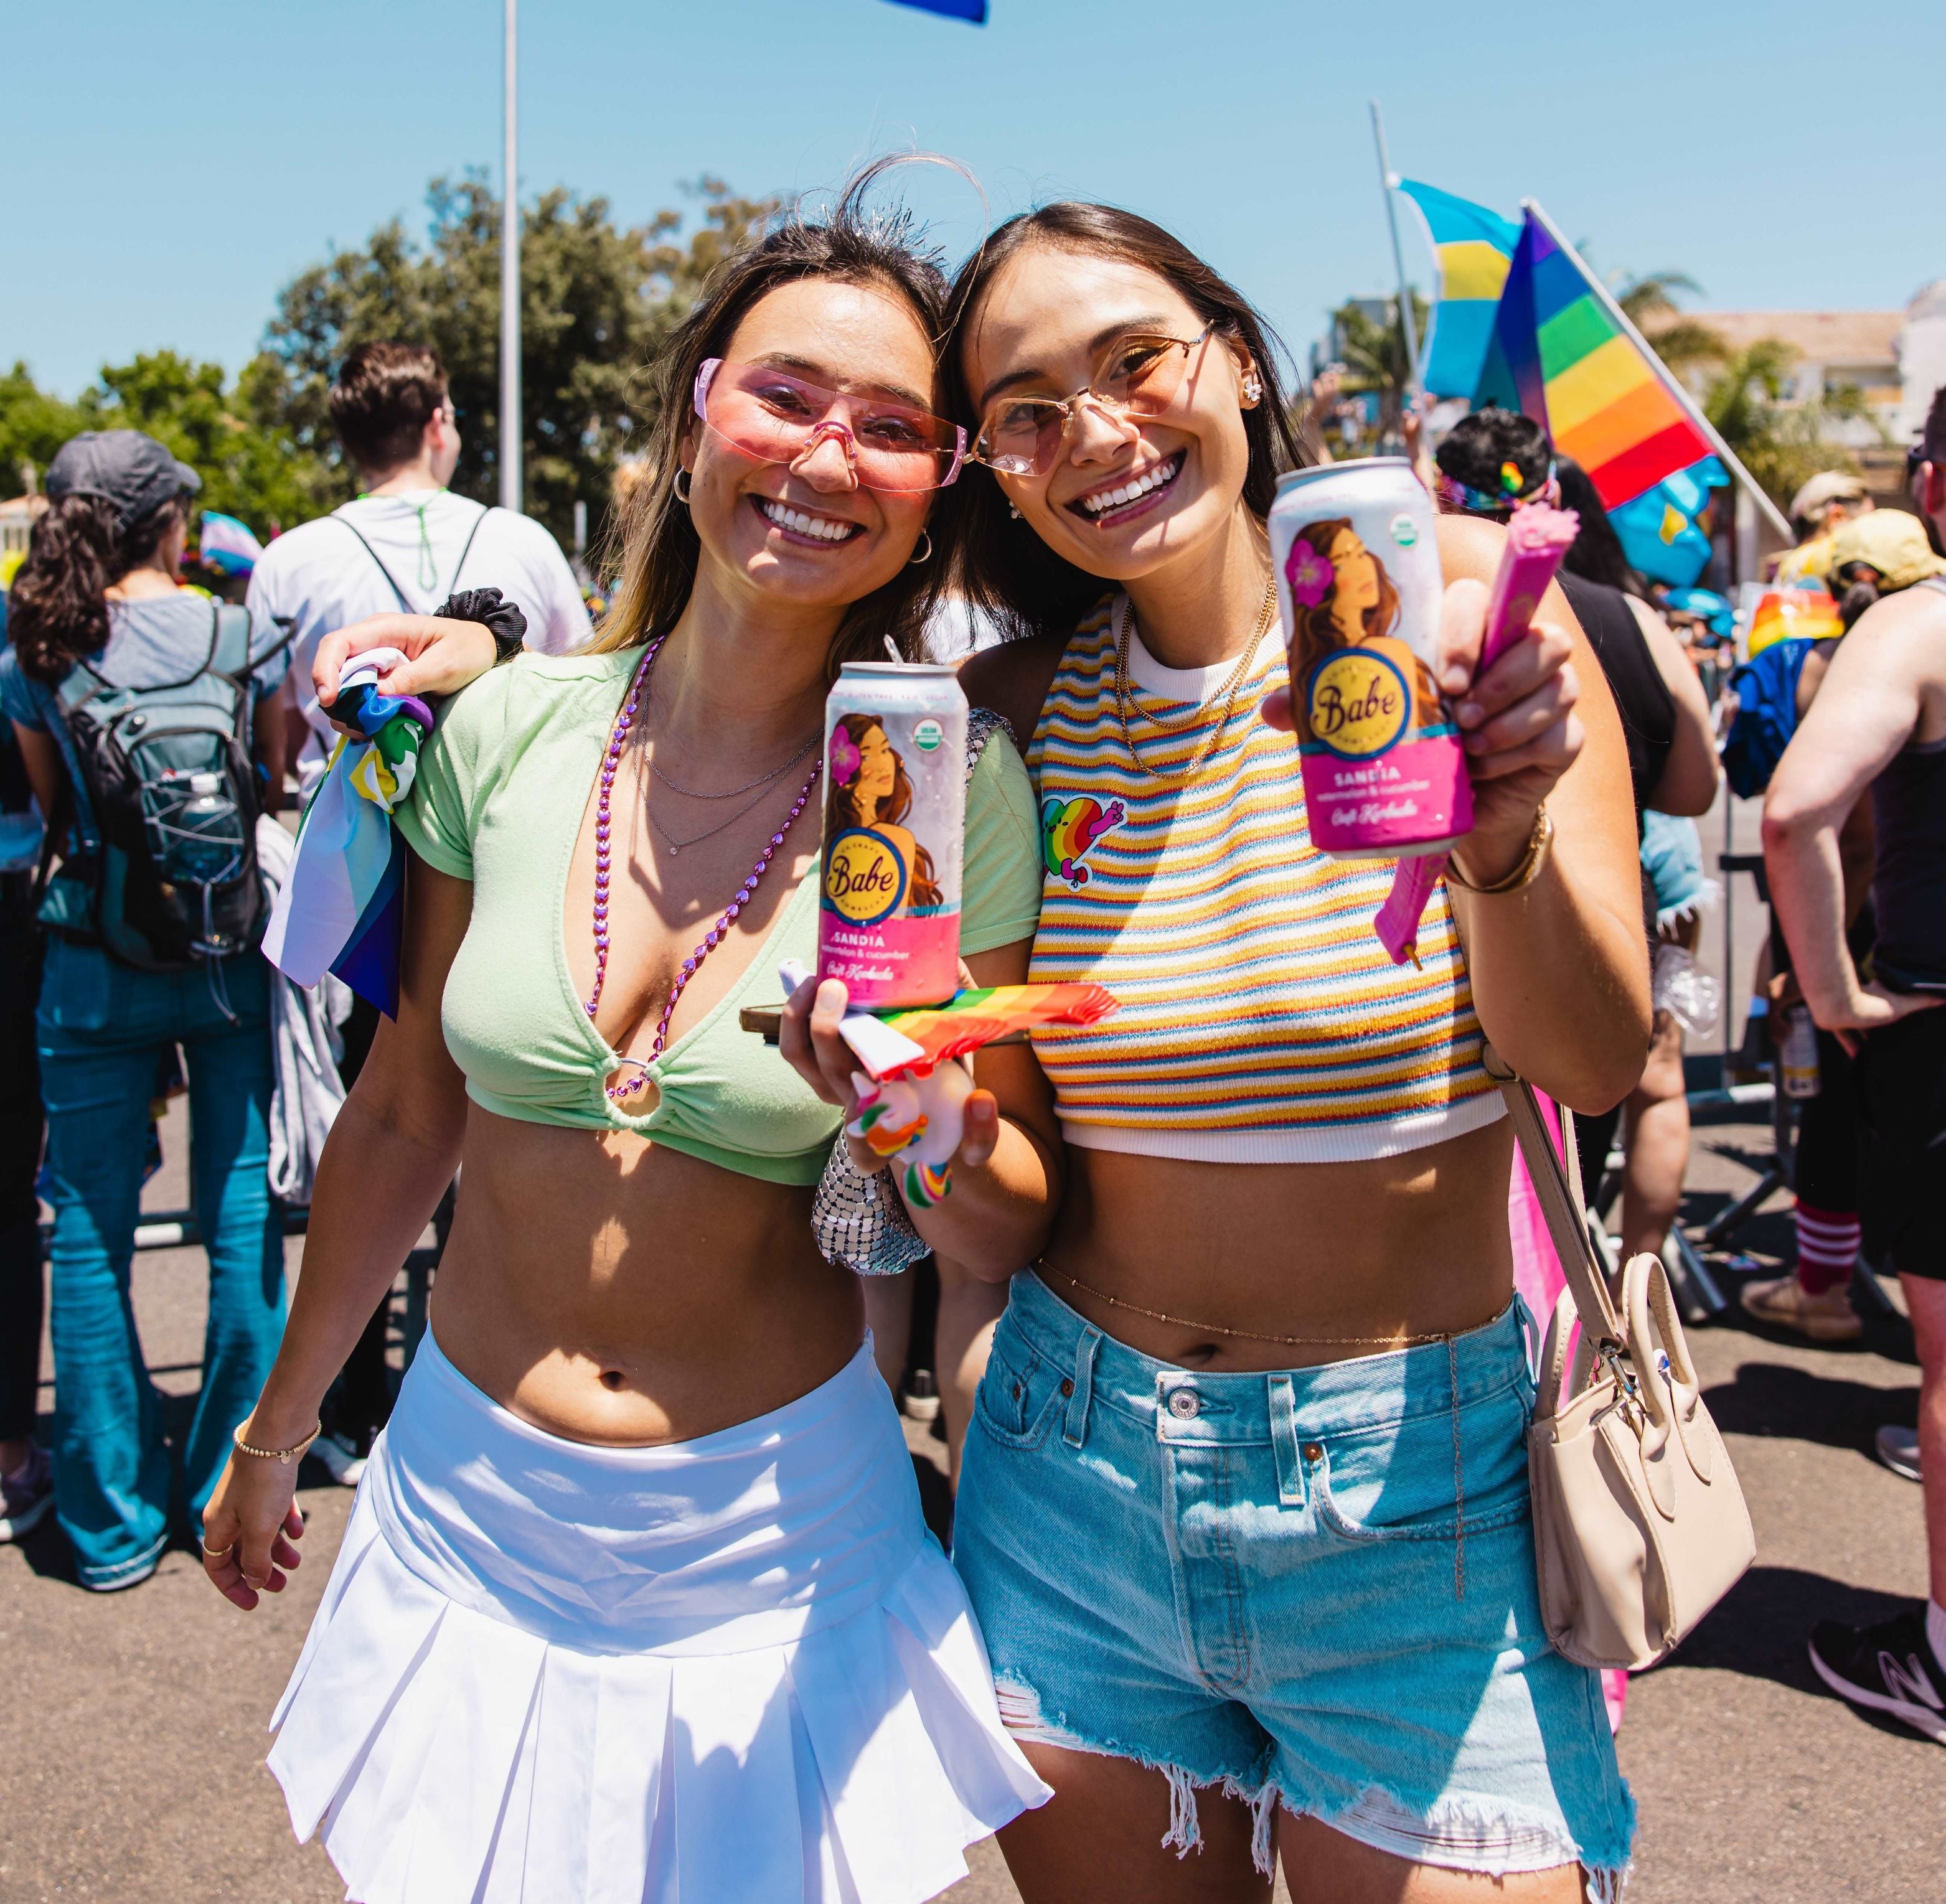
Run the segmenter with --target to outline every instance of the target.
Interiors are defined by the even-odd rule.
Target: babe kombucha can
[[[1282,478],[1268,518],[1275,577],[1289,651],[1290,679],[1311,840],[1320,850],[1340,856],[1399,858],[1442,851],[1472,828],[1472,804],[1463,748],[1434,679],[1443,587],[1431,500],[1405,459],[1377,458],[1293,472]]]
[[[871,1010],[941,1004],[957,991],[965,811],[968,703],[950,666],[849,662],[828,697],[825,733],[825,811],[820,891],[818,977],[842,980],[853,1004]]]

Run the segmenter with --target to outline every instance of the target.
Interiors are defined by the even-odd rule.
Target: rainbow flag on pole
[[[1703,429],[1580,266],[1530,208],[1510,266],[1474,400],[1519,409],[1546,428],[1558,451],[1574,458],[1589,474],[1638,567],[1673,585],[1691,585],[1709,558],[1709,542],[1694,524],[1712,489],[1729,480]]]
[[[1422,372],[1423,387],[1432,396],[1472,397],[1478,385],[1500,301],[1522,227],[1489,209],[1416,181],[1401,179],[1396,187],[1411,201],[1420,215],[1437,261],[1439,285],[1426,347]]]

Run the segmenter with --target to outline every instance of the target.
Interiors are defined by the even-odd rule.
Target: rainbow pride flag
[[[1511,264],[1475,401],[1519,409],[1547,428],[1557,449],[1580,463],[1611,512],[1635,500],[1669,477],[1713,456],[1712,446],[1690,415],[1662,381],[1642,350],[1609,313],[1577,264],[1555,241],[1530,210]]]
[[[1498,307],[1522,227],[1486,208],[1416,181],[1401,179],[1396,187],[1418,210],[1437,261],[1438,289],[1425,349],[1422,377],[1425,387],[1432,396],[1472,397],[1478,384]]]

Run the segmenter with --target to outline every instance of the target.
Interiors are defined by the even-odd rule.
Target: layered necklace
[[[602,995],[609,947],[609,900],[612,871],[612,792],[627,737],[634,725],[663,637],[649,643],[614,724],[603,762],[598,798],[592,929],[596,966],[593,989],[584,1007],[592,1022]],[[758,855],[753,868],[716,921],[680,967],[660,1014],[647,1061],[622,1057],[619,1063],[632,1067],[637,1074],[623,1083],[604,1087],[609,1100],[620,1103],[646,1088],[648,1069],[663,1054],[673,1012],[686,986],[706,958],[727,936],[743,906],[749,903],[768,868],[794,823],[808,806],[823,767],[822,757],[815,762],[789,812]],[[746,806],[710,832],[719,832],[749,810]],[[794,762],[789,762],[753,785],[766,785]],[[808,743],[792,760],[810,750]]]
[[[1253,632],[1222,690],[1217,718],[1188,762],[1171,771],[1185,779],[1197,773],[1228,726],[1239,693],[1277,607],[1274,579],[1267,585],[1265,600]],[[1163,776],[1141,758],[1131,730],[1129,708],[1135,700],[1127,671],[1133,616],[1132,606],[1125,594],[1118,598],[1114,611],[1116,643],[1114,685],[1117,711],[1126,746],[1134,765],[1145,778],[1157,779]],[[1165,734],[1185,732],[1206,717],[1200,706],[1185,720],[1169,724],[1137,705],[1136,711]]]

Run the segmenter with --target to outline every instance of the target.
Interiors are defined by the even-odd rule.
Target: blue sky
[[[1946,16],[1938,0],[1878,0],[1854,45],[1839,12],[1806,0],[1637,0],[1621,7],[1463,8],[1415,0],[1331,8],[1295,0],[993,0],[985,29],[870,0],[523,0],[522,187],[606,195],[625,221],[682,202],[679,182],[711,171],[749,193],[828,187],[862,156],[914,141],[955,154],[979,175],[998,216],[1057,195],[1112,199],[1167,224],[1243,285],[1300,354],[1333,301],[1386,287],[1392,269],[1366,115],[1368,95],[1382,97],[1396,168],[1509,211],[1534,195],[1605,269],[1687,269],[1716,308],[1891,307],[1946,269],[1946,126],[1937,109]],[[424,187],[434,174],[499,162],[499,0],[66,0],[10,9],[3,34],[7,168],[0,354],[72,394],[107,360],[166,345],[236,367],[255,347],[278,287],[298,270],[395,214],[422,227]],[[979,236],[981,208],[968,187],[916,174],[913,196],[956,255]],[[1409,264],[1424,282],[1425,252],[1408,230]]]

